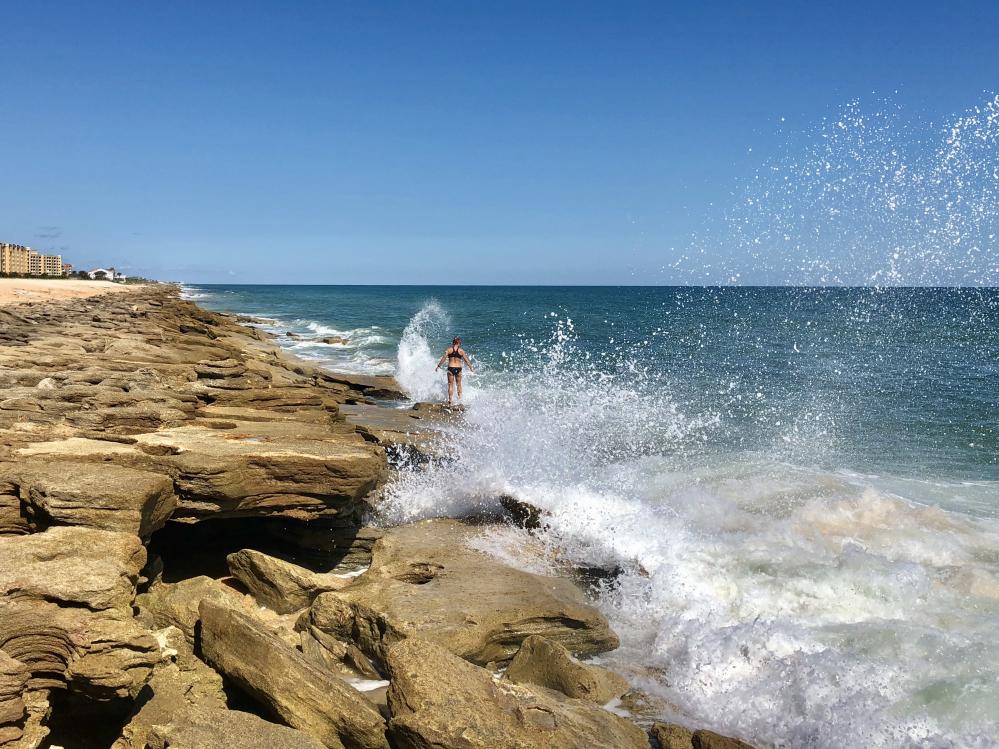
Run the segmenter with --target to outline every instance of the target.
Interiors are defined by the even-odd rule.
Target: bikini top
[[[448,351],[446,355],[449,360],[457,358],[460,362],[462,358],[460,351],[460,347],[457,348],[451,347]]]

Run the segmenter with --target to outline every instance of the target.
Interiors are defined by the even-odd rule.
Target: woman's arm
[[[462,348],[460,351],[462,359],[466,362],[468,366],[470,371],[474,372],[474,368],[472,364],[465,351]]]
[[[447,352],[445,352],[445,353],[440,359],[435,369],[439,370],[441,366],[447,357]]]

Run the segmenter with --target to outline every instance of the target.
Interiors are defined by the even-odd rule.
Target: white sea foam
[[[437,302],[431,301],[424,305],[408,323],[399,342],[397,355],[396,378],[406,393],[416,401],[442,400],[446,392],[446,385],[442,375],[435,368],[440,356],[431,347],[430,341],[447,339],[447,328],[450,323],[449,317]]]
[[[389,521],[495,512],[501,495],[513,495],[546,511],[547,530],[539,536],[548,553],[525,553],[519,532],[486,534],[475,545],[537,572],[554,558],[621,569],[620,577],[597,600],[622,638],[622,648],[607,659],[664,699],[681,719],[767,743],[797,747],[996,746],[999,719],[999,523],[914,501],[918,481],[906,481],[907,499],[894,479],[833,473],[739,453],[691,450],[727,426],[719,414],[689,414],[671,397],[670,382],[632,366],[617,374],[592,369],[577,348],[571,322],[562,320],[544,345],[527,344],[516,356],[539,361],[536,368],[482,378],[461,430],[444,435],[441,446],[454,459],[404,473],[390,486],[382,510]],[[439,384],[421,378],[436,362],[427,336],[440,340],[446,313],[435,305],[414,318],[399,349],[399,373],[412,373],[405,386],[413,395],[439,395]],[[796,431],[795,440],[823,439],[823,432]],[[938,481],[930,489],[937,497],[949,488]]]
[[[210,296],[206,291],[197,287],[181,284],[180,289],[180,298],[188,300],[204,299]]]

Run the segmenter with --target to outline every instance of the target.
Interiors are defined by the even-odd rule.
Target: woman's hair
[[[452,345],[458,345],[462,342],[461,341],[460,337],[455,337],[452,342]]]

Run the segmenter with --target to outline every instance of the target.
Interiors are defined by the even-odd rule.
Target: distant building
[[[0,243],[0,273],[11,274],[28,274],[30,271],[30,264],[29,259],[32,251],[28,248],[24,246],[7,243]]]
[[[61,255],[41,255],[42,265],[42,275],[59,277],[63,276],[63,265]]]
[[[112,267],[106,268],[108,269],[99,268],[89,271],[88,275],[91,279],[98,280],[107,280],[124,282],[128,278],[123,274],[118,272]]]
[[[60,277],[70,275],[72,271],[72,264],[64,263],[61,255],[48,255],[36,251],[26,246],[9,243],[0,243],[0,273],[39,276]]]

